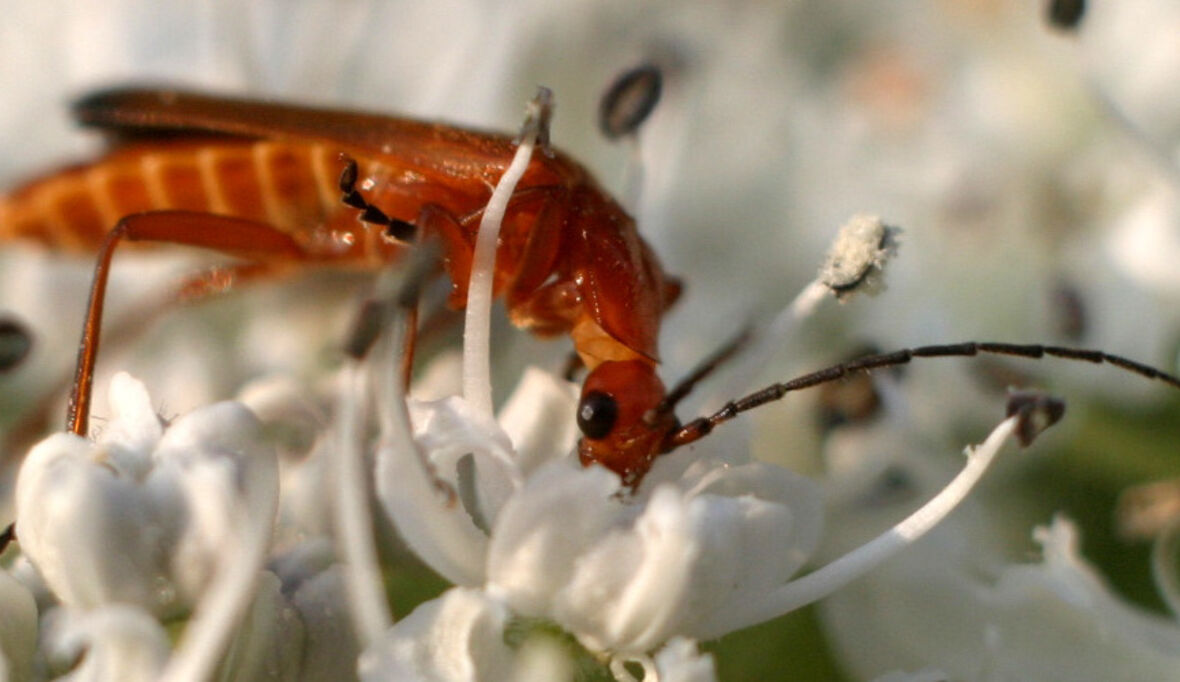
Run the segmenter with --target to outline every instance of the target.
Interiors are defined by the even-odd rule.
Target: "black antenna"
[[[650,424],[657,424],[661,417],[674,411],[677,404],[691,393],[695,386],[738,352],[748,343],[752,336],[752,330],[751,326],[746,326],[736,335],[719,348],[672,388],[665,397],[644,419]]]
[[[1180,378],[1136,361],[1101,351],[1041,345],[1028,345],[988,342],[967,342],[957,344],[924,346],[868,356],[803,375],[784,383],[777,383],[746,396],[730,402],[712,415],[696,419],[669,433],[665,438],[662,451],[667,452],[705,437],[717,426],[761,405],[779,400],[788,393],[820,385],[842,378],[859,371],[867,371],[906,364],[914,358],[925,357],[968,357],[980,354],[1003,355],[1036,359],[1049,356],[1098,364],[1105,363],[1152,380],[1159,380],[1180,390]]]

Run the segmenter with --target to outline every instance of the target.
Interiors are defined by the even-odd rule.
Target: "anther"
[[[634,134],[650,115],[658,103],[662,90],[662,72],[654,64],[646,63],[622,73],[608,88],[602,97],[599,108],[599,127],[604,136],[612,140]]]
[[[1060,420],[1065,411],[1065,404],[1063,400],[1046,394],[1034,392],[1013,392],[1009,397],[1006,413],[1008,417],[1017,416],[1018,420],[1016,435],[1022,446],[1028,447],[1040,433]]]

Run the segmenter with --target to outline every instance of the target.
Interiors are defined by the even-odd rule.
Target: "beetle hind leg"
[[[88,430],[88,421],[106,290],[115,249],[121,240],[162,242],[207,248],[249,259],[264,269],[269,264],[298,260],[306,260],[309,256],[291,236],[267,224],[240,218],[190,211],[153,211],[126,216],[109,232],[99,249],[79,349],[77,365],[67,415],[67,429],[74,434],[85,436]]]

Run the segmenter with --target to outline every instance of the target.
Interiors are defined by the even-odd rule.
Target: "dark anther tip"
[[[601,99],[599,109],[599,128],[608,139],[616,139],[635,133],[656,107],[661,96],[663,77],[659,68],[649,63],[640,65],[621,74],[608,88]]]
[[[1022,446],[1027,447],[1046,429],[1059,421],[1065,413],[1065,403],[1062,399],[1042,393],[1025,391],[1016,391],[1009,395],[1006,413],[1008,417],[1018,416],[1016,435]]]

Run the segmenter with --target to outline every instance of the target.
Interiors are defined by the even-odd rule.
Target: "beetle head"
[[[666,436],[679,425],[671,411],[661,412],[657,408],[665,396],[666,390],[650,360],[604,361],[588,374],[584,383],[577,413],[577,423],[583,435],[579,443],[579,455],[584,465],[597,463],[619,474],[625,485],[635,487],[649,469],[655,456],[664,451],[663,444]]]

